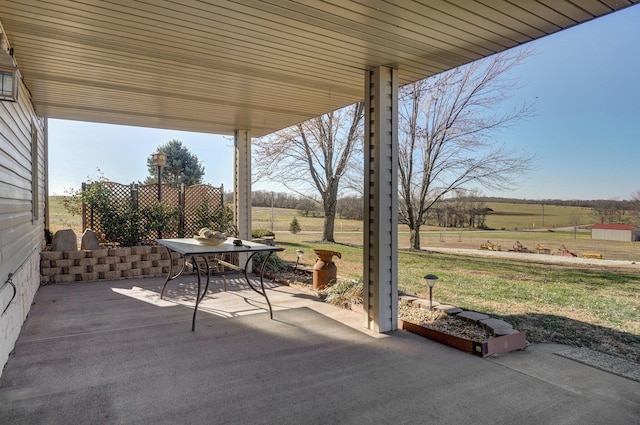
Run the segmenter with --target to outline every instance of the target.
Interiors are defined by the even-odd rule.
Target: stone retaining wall
[[[169,273],[170,261],[166,248],[159,246],[138,246],[132,247],[115,248],[92,250],[60,251],[43,251],[40,256],[40,281],[42,285],[51,284],[108,280],[114,280],[128,278],[161,276]],[[182,266],[182,257],[178,254],[174,254],[173,259],[173,267]]]

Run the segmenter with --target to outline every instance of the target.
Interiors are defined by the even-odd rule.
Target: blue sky
[[[514,104],[535,102],[535,116],[500,134],[498,142],[536,155],[538,168],[522,176],[518,189],[499,193],[482,190],[485,195],[532,199],[629,199],[632,193],[640,189],[637,170],[640,154],[640,6],[633,6],[624,10],[530,43],[535,53],[514,71],[523,86],[512,98]],[[146,158],[160,145],[172,139],[180,139],[205,166],[205,182],[215,185],[224,184],[226,192],[233,189],[233,144],[230,138],[217,135],[58,120],[49,121],[49,156],[50,193],[60,195],[70,188],[77,188],[88,178],[97,179],[101,173],[111,180],[124,183],[144,180],[147,175]],[[280,186],[262,182],[254,185],[254,190],[283,190]]]

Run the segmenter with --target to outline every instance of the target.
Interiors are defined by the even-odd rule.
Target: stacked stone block
[[[153,246],[139,246],[137,247],[128,247],[90,250],[68,251],[45,251],[41,253],[41,284],[51,284],[119,279],[141,277],[151,277],[165,275],[169,272],[170,262],[169,255],[165,247]],[[182,258],[176,253],[173,257],[173,266],[177,267],[182,265]]]

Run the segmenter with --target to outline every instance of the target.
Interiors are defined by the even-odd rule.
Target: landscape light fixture
[[[157,167],[158,176],[157,179],[157,193],[158,203],[162,203],[162,168],[166,166],[167,164],[168,155],[160,150],[159,149],[151,155],[151,159],[152,165]],[[158,230],[158,238],[160,239],[162,238],[162,234],[160,230]]]
[[[432,295],[433,286],[434,288],[436,281],[438,278],[436,275],[432,274],[428,274],[424,276],[424,278],[429,288],[429,300],[430,312],[433,308]]]
[[[295,270],[297,270],[298,264],[300,260],[304,253],[304,251],[300,249],[299,249],[297,250],[296,251],[297,258],[296,263]]]
[[[162,168],[166,166],[167,164],[168,155],[160,150],[158,150],[152,154],[152,165],[157,167],[158,175],[157,183],[158,193],[158,201],[160,202],[162,199]]]
[[[165,153],[159,150],[158,150],[152,154],[152,165],[159,167],[165,167],[167,164],[168,155]]]
[[[7,51],[4,48],[0,55],[0,100],[5,101],[16,102],[18,98],[18,84],[20,76],[20,72],[13,57],[13,50],[12,48]],[[0,45],[4,45],[3,40],[0,40]]]

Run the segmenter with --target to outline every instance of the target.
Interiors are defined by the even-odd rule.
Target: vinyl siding
[[[602,229],[596,229],[595,227],[592,231],[592,239],[608,240],[617,241],[633,241],[634,232],[631,230]]]
[[[31,103],[29,91],[21,84],[18,102],[0,102],[0,310],[0,369],[4,366],[13,348],[39,285],[39,257],[44,238],[45,202],[46,190],[44,121],[38,118]],[[32,179],[33,174],[32,158],[36,158],[37,198],[34,203],[32,197],[33,192]],[[37,132],[35,147],[36,152],[32,152],[32,128]],[[13,288],[7,282],[11,274],[11,281],[16,287],[16,295],[12,302]]]

